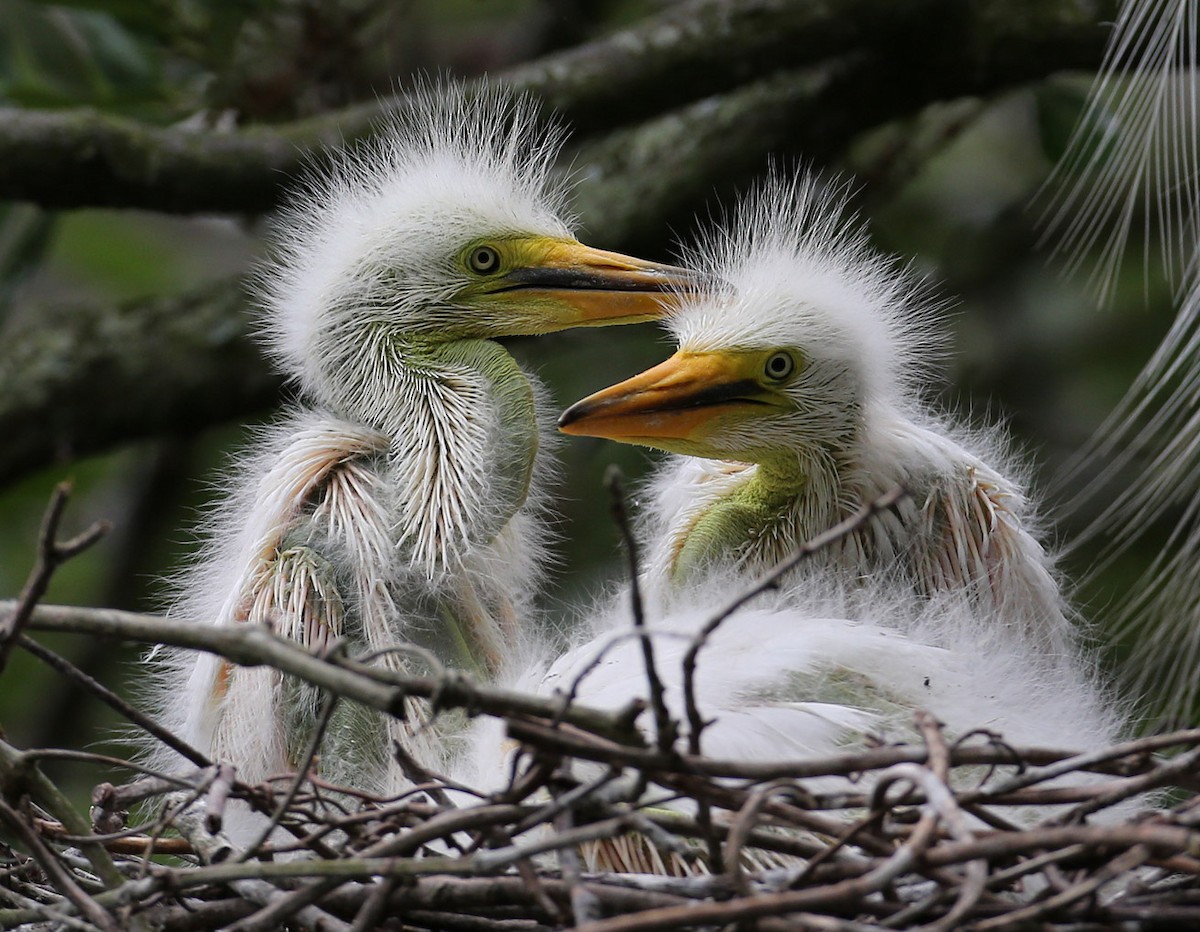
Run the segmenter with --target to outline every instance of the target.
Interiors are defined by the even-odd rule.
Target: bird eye
[[[767,359],[764,368],[765,375],[770,379],[780,381],[791,375],[795,368],[795,362],[790,353],[781,351],[773,354]]]
[[[474,272],[480,274],[489,274],[494,272],[499,268],[501,260],[499,252],[495,247],[487,245],[480,245],[471,250],[467,260],[469,268]]]

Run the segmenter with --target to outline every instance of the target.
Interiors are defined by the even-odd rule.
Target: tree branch
[[[13,610],[7,616],[0,616],[0,674],[4,670],[12,647],[17,643],[33,609],[45,594],[53,575],[61,564],[90,546],[108,531],[110,526],[107,522],[98,522],[76,537],[63,543],[58,540],[58,529],[71,489],[70,482],[61,482],[55,487],[44,515],[38,542],[35,564]]]
[[[885,77],[874,83],[863,105],[900,95],[911,99],[968,94],[1066,69],[1097,65],[1114,7],[1112,0],[976,0],[972,2],[867,0],[786,2],[782,0],[690,0],[604,39],[512,69],[496,78],[535,93],[583,131],[596,132],[719,93],[786,68],[797,68],[856,50],[877,57]],[[274,128],[255,127],[222,133],[184,127],[158,128],[91,110],[43,112],[0,107],[0,199],[29,200],[53,209],[90,206],[139,207],[171,212],[261,212],[274,206],[287,179],[305,162],[327,148],[365,135],[383,112],[404,106],[401,96]]]
[[[687,230],[701,205],[762,173],[771,154],[802,153],[819,162],[831,159],[859,132],[938,98],[987,90],[1098,59],[1104,31],[1095,25],[1108,5],[1042,0],[977,0],[971,3],[903,5],[907,32],[894,23],[889,54],[859,50],[799,71],[786,71],[587,143],[576,152],[578,212],[585,218],[587,238],[597,244],[651,255],[663,253],[665,230]],[[184,297],[135,301],[116,307],[22,308],[0,325],[0,342],[7,356],[0,375],[0,484],[30,470],[102,450],[133,439],[195,430],[264,408],[277,399],[281,383],[249,338],[241,287],[227,282]],[[304,145],[335,144],[337,123],[351,137],[366,130],[370,115],[360,108],[278,130],[246,130],[235,137],[125,126],[129,140],[107,143],[94,114],[70,133],[53,123],[72,120],[73,114],[40,115],[0,110],[0,197],[37,196],[19,186],[32,178],[75,207],[101,196],[114,203],[184,209],[175,192],[158,201],[155,189],[185,169],[171,160],[195,149],[202,164],[235,157],[264,177],[254,183],[232,180],[229,196],[206,167],[201,173],[200,195],[230,202],[194,201],[188,209],[260,210],[270,205]],[[753,2],[738,7],[715,0],[699,0],[669,11],[672,27],[656,38],[648,25],[513,71],[511,81],[550,94],[568,61],[590,61],[590,82],[629,81],[636,72],[624,44],[639,50],[644,68],[666,42],[668,60],[716,60],[724,40],[696,35],[675,21],[699,10],[722,19],[725,41],[740,29],[777,29],[781,42],[812,25],[820,9],[833,18],[843,16],[845,4]],[[132,182],[89,174],[72,159],[80,152],[119,152],[145,138],[158,140],[139,158],[120,156],[118,168],[128,174],[142,157],[154,170],[128,198]],[[572,91],[553,89],[552,101],[567,113],[592,84],[580,78]],[[41,126],[33,135],[6,132],[5,119]],[[660,103],[695,94],[689,85],[659,94]],[[24,157],[10,159],[4,147],[29,146]],[[598,64],[611,58],[624,64],[609,74]],[[84,200],[70,200],[75,184]]]
[[[242,666],[268,665],[341,696],[386,713],[401,714],[406,696],[437,700],[440,706],[503,716],[526,714],[551,720],[562,711],[556,699],[535,697],[509,690],[474,685],[461,676],[442,678],[407,676],[341,658],[322,659],[293,642],[256,625],[206,625],[172,621],[154,616],[116,610],[42,605],[34,609],[27,630],[83,634],[151,644],[158,643],[214,653]],[[574,705],[563,714],[563,720],[596,733],[640,744],[638,733],[629,724],[633,718],[625,711],[605,712]],[[11,607],[13,602],[0,602],[0,610]]]
[[[75,809],[70,801],[27,755],[0,739],[0,795],[9,800],[17,800],[25,793],[49,812],[74,836],[88,836],[92,827]],[[107,886],[114,886],[123,882],[123,878],[106,850],[97,842],[80,843],[80,848],[91,863],[96,873]]]
[[[10,313],[0,324],[0,346],[4,346],[0,382],[0,482],[11,480],[29,470],[106,449],[117,443],[155,435],[187,433],[270,405],[277,399],[281,382],[249,338],[241,285],[230,281],[184,297],[160,298],[109,306],[98,304],[25,308]]]

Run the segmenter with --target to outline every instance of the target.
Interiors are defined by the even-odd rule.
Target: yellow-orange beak
[[[600,437],[636,444],[662,447],[664,441],[694,441],[713,417],[739,406],[758,406],[769,403],[763,400],[764,390],[741,354],[679,352],[664,362],[634,377],[593,394],[570,407],[559,419],[559,429],[566,434]]]
[[[530,324],[531,332],[546,332],[574,327],[643,322],[661,318],[678,298],[704,290],[707,278],[684,268],[642,260],[621,254],[593,248],[574,241],[546,239],[525,244],[525,252],[513,270],[499,278],[483,298],[521,306],[535,318]]]

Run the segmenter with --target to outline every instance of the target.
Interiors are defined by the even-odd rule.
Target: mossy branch
[[[600,40],[517,67],[494,77],[537,94],[583,132],[594,134],[742,86],[785,69],[802,68],[848,54],[863,55],[875,64],[859,105],[873,120],[886,102],[972,94],[1068,68],[1088,68],[1098,64],[1115,6],[1111,0],[998,0],[894,2],[890,0],[804,0],[691,0]],[[383,112],[405,106],[401,95],[279,126],[255,126],[227,131],[186,126],[156,127],[93,110],[52,111],[0,108],[0,199],[31,201],[51,209],[92,206],[137,207],[176,213],[218,212],[255,213],[274,207],[287,180],[308,160],[330,147],[366,135]]]

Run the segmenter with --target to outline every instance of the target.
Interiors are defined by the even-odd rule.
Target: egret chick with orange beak
[[[276,229],[274,255],[260,275],[262,321],[270,353],[299,386],[300,400],[240,458],[193,570],[181,579],[174,615],[203,624],[264,624],[316,651],[336,642],[396,671],[458,667],[485,681],[496,674],[529,614],[544,563],[546,452],[538,434],[544,405],[537,384],[495,338],[653,319],[660,315],[665,292],[689,286],[685,271],[587,247],[575,238],[565,214],[565,189],[551,173],[562,135],[539,122],[532,101],[495,87],[470,90],[446,86],[415,91],[375,140],[338,159],[295,192]],[[179,653],[167,658],[155,698],[167,727],[214,759],[237,765],[241,780],[254,781],[298,767],[318,721],[319,693],[269,668],[238,668],[219,658]],[[390,751],[397,740],[426,768],[441,769],[449,753],[422,704],[410,699],[407,721],[390,720],[341,703],[322,748],[322,777],[368,790],[395,790],[407,782]],[[175,763],[164,751],[151,759],[162,770]]]
[[[711,293],[683,296],[667,321],[679,348],[665,363],[576,403],[559,420],[565,433],[609,438],[683,455],[667,463],[649,491],[647,576],[671,593],[708,569],[738,568],[753,576],[766,571],[809,540],[898,484],[910,494],[895,509],[879,516],[815,556],[802,571],[837,574],[849,585],[863,578],[892,578],[920,596],[963,590],[1003,623],[1029,631],[1052,652],[1070,652],[1071,630],[1047,553],[1036,537],[1036,516],[1020,482],[994,464],[1007,458],[999,443],[978,438],[936,416],[923,397],[928,360],[935,350],[934,309],[926,289],[909,271],[875,250],[845,214],[845,189],[823,187],[811,176],[788,182],[776,176],[742,202],[727,228],[713,232],[688,254],[686,263],[724,285]]]

